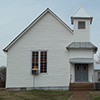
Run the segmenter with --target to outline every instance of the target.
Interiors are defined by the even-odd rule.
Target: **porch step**
[[[72,91],[90,91],[94,90],[94,84],[92,83],[70,83],[70,85],[69,90]]]

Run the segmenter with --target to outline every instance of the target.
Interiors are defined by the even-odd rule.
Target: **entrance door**
[[[75,81],[78,82],[87,82],[88,80],[88,64],[75,64]]]

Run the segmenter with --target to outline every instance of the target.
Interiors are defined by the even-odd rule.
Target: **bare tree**
[[[100,64],[100,55],[99,55],[96,61],[96,64]]]
[[[3,66],[1,67],[0,68],[0,87],[5,87],[6,77],[6,68],[7,67]]]

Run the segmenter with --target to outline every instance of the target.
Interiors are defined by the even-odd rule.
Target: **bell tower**
[[[74,34],[74,42],[90,42],[90,26],[92,23],[93,16],[92,18],[85,9],[81,6],[75,13],[71,18],[71,24],[73,24]]]

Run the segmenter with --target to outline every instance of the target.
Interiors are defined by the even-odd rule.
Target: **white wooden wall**
[[[74,25],[73,23],[74,27],[73,25],[74,29],[74,41],[77,42],[90,42],[90,19],[74,19]],[[78,29],[78,21],[85,21],[85,29]]]
[[[69,53],[69,58],[94,58],[93,54],[94,56],[93,51],[94,50],[88,49],[72,49],[74,50],[70,50]],[[89,64],[88,69],[88,78],[89,82],[93,82],[94,68],[94,64]],[[70,64],[70,75],[72,75],[72,79],[71,82],[75,82],[75,65],[74,64]]]
[[[8,53],[7,62],[8,60],[7,67],[7,75],[6,88],[17,87],[50,87],[69,86],[70,72],[70,68],[68,52],[66,49],[66,48],[73,40],[73,34],[56,19],[49,13],[48,13],[40,20],[22,37],[9,49]],[[47,73],[41,74],[41,73],[38,75],[34,77],[31,73],[32,63],[32,51],[34,51],[35,50],[47,50]]]

